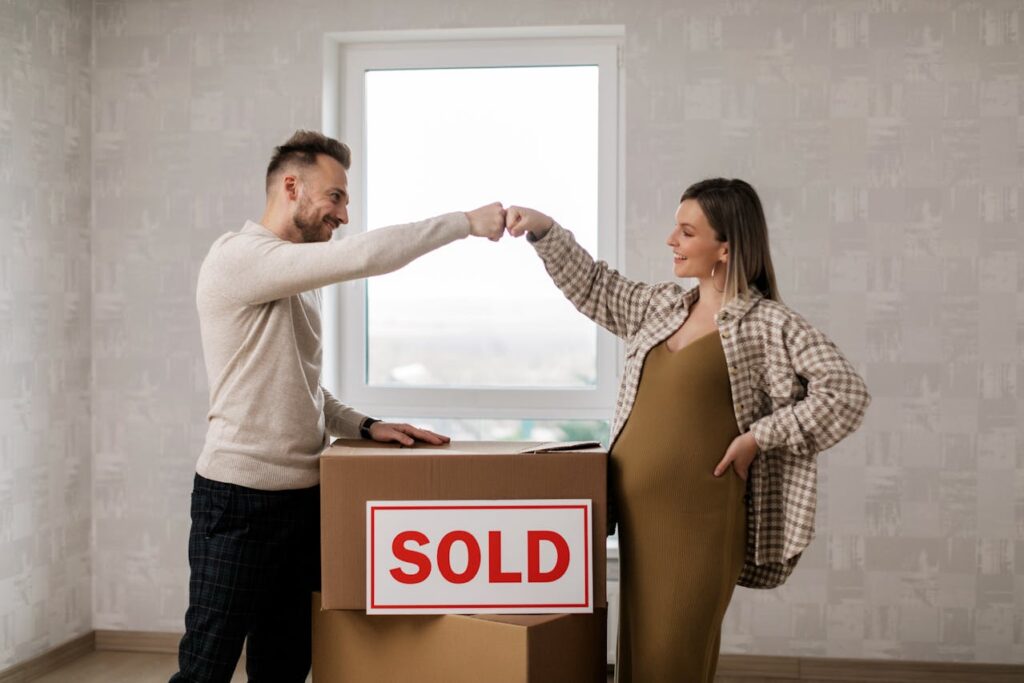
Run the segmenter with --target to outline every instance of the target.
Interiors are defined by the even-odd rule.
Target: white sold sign
[[[593,611],[592,593],[591,500],[572,500],[436,501],[367,501],[367,614],[516,613],[568,613]]]

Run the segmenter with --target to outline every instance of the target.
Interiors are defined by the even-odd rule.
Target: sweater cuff
[[[459,239],[467,237],[471,234],[469,216],[464,212],[458,211],[437,216],[441,221],[446,233],[450,230],[452,239]]]
[[[342,417],[328,418],[326,421],[326,431],[332,436],[339,438],[360,438],[360,434],[359,427],[364,419],[369,417],[358,412],[351,410]]]

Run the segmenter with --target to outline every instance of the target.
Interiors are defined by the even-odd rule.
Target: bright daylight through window
[[[578,36],[389,42],[345,43],[339,60],[338,133],[354,150],[350,179],[352,230],[371,230],[454,211],[467,211],[492,202],[537,208],[569,228],[589,253],[618,266],[618,45],[615,38]],[[338,323],[328,320],[324,365],[342,397],[369,415],[433,422],[456,438],[549,440],[573,436],[605,439],[618,383],[616,368],[620,352],[613,337],[575,310],[553,283],[527,239],[505,236],[498,244],[476,239],[460,240],[423,256],[396,272],[346,284],[332,292]]]
[[[571,228],[591,254],[597,250],[598,138],[598,69],[594,66],[380,70],[365,73],[367,196],[366,223],[372,227],[399,223],[455,209],[468,209],[493,201],[537,207]],[[498,244],[469,239],[426,255],[400,271],[368,281],[366,297],[366,381],[371,386],[516,387],[593,387],[597,376],[596,327],[572,308],[552,283],[527,241],[506,237]]]

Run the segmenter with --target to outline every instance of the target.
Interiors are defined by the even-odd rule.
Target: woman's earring
[[[713,265],[711,273],[712,286],[714,287],[716,291],[720,293],[724,293],[724,286],[722,289],[718,289],[715,285],[714,279],[715,275],[715,271],[717,266],[718,260]]]

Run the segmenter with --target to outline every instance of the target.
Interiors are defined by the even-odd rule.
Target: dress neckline
[[[700,336],[694,339],[679,349],[673,351],[668,346],[668,339],[662,342],[661,344],[670,355],[675,355],[681,353],[692,346],[714,335],[719,334],[717,329]]]

